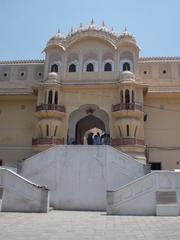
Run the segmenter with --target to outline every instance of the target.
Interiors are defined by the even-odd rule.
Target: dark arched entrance
[[[100,119],[92,115],[89,115],[79,120],[76,125],[76,144],[83,144],[83,139],[86,132],[91,129],[96,128],[101,130],[105,132],[105,126],[104,122]]]

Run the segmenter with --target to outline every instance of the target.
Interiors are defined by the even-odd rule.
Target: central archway
[[[76,110],[71,113],[69,117],[69,122],[68,139],[67,143],[70,144],[83,144],[83,138],[86,132],[91,129],[94,128],[100,129],[103,132],[109,133],[109,117],[107,113],[96,105],[92,104],[88,104],[80,106],[78,110]]]
[[[76,125],[76,144],[83,144],[84,140],[85,139],[83,139],[86,132],[91,129],[95,128],[99,129],[104,132],[105,132],[105,126],[104,122],[100,119],[92,115],[88,115],[90,116],[87,116],[78,121]]]

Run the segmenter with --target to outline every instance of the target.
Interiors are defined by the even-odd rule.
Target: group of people
[[[87,140],[87,144],[90,145],[109,145],[110,143],[110,138],[109,134],[103,133],[105,134],[100,135],[100,134],[98,131],[97,134],[94,135],[91,131],[88,135]]]

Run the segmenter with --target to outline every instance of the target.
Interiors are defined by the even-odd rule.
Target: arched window
[[[41,137],[43,137],[43,133],[42,128],[43,127],[39,126],[40,134]]]
[[[47,91],[45,91],[44,94],[44,103],[47,103]]]
[[[69,68],[69,72],[76,72],[76,65],[74,64],[70,64]]]
[[[87,64],[86,69],[87,72],[94,72],[94,65],[92,63],[88,63],[90,64]]]
[[[130,68],[130,64],[127,62],[126,61],[123,65],[123,71],[130,71],[131,69]]]
[[[120,102],[123,103],[123,90],[121,90],[120,93]]]
[[[46,136],[49,136],[49,127],[50,126],[46,125]]]
[[[128,124],[126,128],[127,134],[128,137],[129,135],[129,126]]]
[[[137,131],[137,125],[134,132],[134,137],[136,137]]]
[[[57,104],[58,104],[58,92],[57,91],[55,92],[54,103]]]
[[[125,103],[130,103],[130,99],[129,90],[127,88],[125,91]]]
[[[120,127],[118,127],[119,131],[120,138],[122,135]]]
[[[112,71],[112,64],[108,62],[104,65],[104,71]]]
[[[56,136],[57,132],[58,126],[56,126],[54,132],[54,136]]]
[[[52,95],[52,90],[50,90],[48,96],[48,104],[52,104],[52,97],[53,93]]]
[[[135,101],[134,90],[132,90],[132,103],[136,102]]]
[[[58,65],[57,64],[53,64],[51,67],[51,72],[56,72],[57,74],[58,70]]]

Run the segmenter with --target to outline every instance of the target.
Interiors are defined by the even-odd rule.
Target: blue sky
[[[44,55],[41,52],[49,38],[56,33],[59,27],[63,34],[67,34],[72,27],[77,28],[81,22],[87,26],[92,18],[99,27],[103,19],[110,29],[112,25],[115,31],[122,32],[127,25],[128,30],[133,33],[141,49],[141,56],[180,56],[180,0],[123,0],[113,0],[109,1],[105,0],[78,0],[74,1],[66,0],[63,1],[59,0],[0,0],[0,60],[33,59],[43,59]]]

